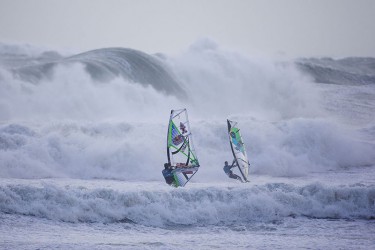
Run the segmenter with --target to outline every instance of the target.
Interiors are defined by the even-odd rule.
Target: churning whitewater
[[[303,58],[292,61],[250,57],[220,46],[212,40],[201,39],[179,55],[149,54],[129,48],[103,48],[81,53],[46,50],[28,45],[0,44],[0,234],[4,240],[0,244],[4,248],[51,247],[74,248],[197,248],[222,248],[235,247],[272,249],[276,246],[285,247],[297,235],[293,247],[298,248],[313,244],[318,248],[328,248],[332,242],[343,248],[369,248],[373,244],[375,207],[375,58]],[[171,188],[165,184],[161,172],[166,161],[166,138],[170,109],[187,108],[196,151],[202,167],[185,188]],[[251,165],[249,177],[250,183],[240,184],[228,178],[222,170],[224,161],[232,161],[226,122],[228,118],[238,121]],[[61,238],[50,232],[61,232],[65,237]],[[30,239],[24,239],[23,234],[30,234]],[[234,242],[224,236],[239,239]]]
[[[54,185],[44,184],[36,186],[30,185],[8,185],[1,188],[2,200],[1,211],[8,214],[18,214],[39,217],[57,221],[72,222],[101,222],[105,223],[124,222],[130,222],[150,226],[164,227],[170,225],[194,225],[198,226],[224,224],[243,224],[254,221],[269,222],[291,216],[326,219],[374,219],[375,188],[369,188],[357,184],[344,187],[328,187],[318,183],[300,186],[282,183],[271,183],[244,188],[240,187],[211,187],[174,190],[169,190],[151,185],[144,187],[142,191],[138,189],[120,191],[107,188],[67,187],[59,187]]]

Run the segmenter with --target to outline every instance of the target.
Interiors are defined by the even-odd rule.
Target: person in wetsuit
[[[225,165],[223,169],[224,171],[228,176],[228,177],[239,180],[239,181],[243,182],[242,178],[235,174],[233,172],[231,169],[236,166],[234,165],[235,161],[233,161],[232,165],[229,166],[227,161],[225,161]]]
[[[173,169],[169,163],[165,163],[164,166],[164,170],[163,168],[162,173],[164,177],[167,184],[172,186],[176,186],[176,185],[173,173],[172,172]]]

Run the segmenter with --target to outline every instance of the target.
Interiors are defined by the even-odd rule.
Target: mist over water
[[[24,47],[12,50],[1,46],[0,53],[8,56],[0,60],[0,176],[16,178],[68,177],[73,178],[108,178],[145,181],[161,179],[160,171],[166,159],[166,133],[170,110],[187,107],[196,149],[202,167],[193,180],[197,182],[221,181],[227,178],[221,171],[223,161],[232,159],[226,132],[226,118],[238,120],[252,166],[251,173],[275,176],[300,176],[312,172],[371,165],[375,163],[374,132],[363,141],[363,128],[369,129],[369,120],[358,122],[354,127],[350,120],[351,114],[342,115],[342,110],[337,105],[332,109],[322,93],[331,94],[330,90],[314,83],[313,78],[297,68],[293,62],[279,62],[264,58],[251,58],[221,47],[213,41],[204,39],[197,42],[178,56],[158,55],[149,55],[129,49],[104,49],[64,58],[57,53],[47,53],[25,52],[32,49]],[[372,108],[364,111],[370,117],[373,113]],[[160,84],[154,86],[153,77]],[[142,72],[148,77],[142,79]]]
[[[96,249],[109,248],[113,249],[238,248],[250,249],[303,248],[310,246],[314,248],[370,249],[373,244],[375,209],[374,179],[375,175],[375,92],[373,58],[353,58],[345,60],[323,59],[300,59],[292,61],[282,61],[245,55],[223,47],[208,38],[196,42],[179,55],[149,54],[126,48],[105,48],[79,53],[46,50],[29,46],[0,44],[0,222],[1,248],[9,249],[30,248]],[[175,189],[165,184],[161,173],[166,157],[167,126],[171,109],[187,108],[196,151],[201,167],[187,187]],[[232,158],[227,132],[226,118],[238,121],[250,161],[250,183],[243,184],[228,178],[222,170],[223,162]]]

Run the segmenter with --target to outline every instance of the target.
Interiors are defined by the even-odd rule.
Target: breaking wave
[[[223,180],[227,177],[221,171],[222,163],[232,157],[227,139],[225,118],[230,118],[239,122],[252,165],[251,173],[278,176],[294,176],[303,175],[311,171],[327,171],[333,169],[372,165],[375,161],[374,135],[366,141],[361,140],[357,128],[349,127],[329,116],[322,105],[320,91],[307,75],[300,72],[293,62],[281,63],[262,58],[252,58],[222,48],[213,41],[203,39],[195,43],[187,50],[176,56],[150,55],[132,49],[118,48],[100,49],[79,54],[69,55],[22,46],[0,45],[0,142],[0,177],[19,178],[65,177],[74,178],[111,178],[125,180],[161,180],[160,170],[166,158],[165,145],[166,127],[171,109],[187,107],[189,113],[196,150],[202,166],[199,174],[193,178],[198,181]],[[372,117],[373,108],[363,109],[364,116]],[[370,134],[361,127],[360,133]],[[337,113],[343,112],[339,104]]]
[[[351,57],[347,58],[340,59],[324,58],[310,58],[300,59],[295,62],[301,70],[309,74],[313,77],[316,82],[323,83],[359,85],[375,84],[375,58],[366,58]]]
[[[122,222],[135,223],[150,226],[187,225],[196,225],[241,224],[255,222],[268,222],[282,219],[286,217],[299,217],[341,219],[375,219],[375,187],[367,187],[362,185],[329,187],[317,183],[300,187],[292,185],[274,183],[248,188],[220,188],[210,187],[202,189],[191,188],[187,189],[166,190],[157,188],[149,191],[117,191],[110,189],[89,189],[82,187],[58,187],[50,185],[35,187],[20,185],[8,185],[0,187],[0,212],[15,215],[35,216],[52,220],[68,222],[98,222],[107,223]]]
[[[108,82],[117,77],[121,77],[128,81],[141,84],[147,86],[151,86],[157,90],[167,94],[173,94],[182,98],[186,96],[185,92],[175,78],[172,72],[159,57],[147,54],[136,50],[125,48],[103,48],[67,57],[63,57],[56,52],[52,51],[44,52],[37,56],[29,57],[23,53],[19,54],[11,54],[7,53],[5,58],[2,59],[2,64],[11,69],[13,75],[17,78],[27,82],[31,82],[35,84],[39,83],[43,80],[52,80],[54,76],[54,70],[59,66],[67,66],[79,63],[93,80],[101,82]],[[2,48],[3,53],[9,49],[9,46]],[[17,50],[12,53],[20,52]]]

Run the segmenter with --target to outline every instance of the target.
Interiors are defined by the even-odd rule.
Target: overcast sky
[[[150,53],[161,52],[169,54],[185,50],[188,46],[201,37],[209,37],[215,40],[219,45],[247,53],[282,54],[290,57],[307,56],[332,56],[336,57],[353,56],[375,56],[375,0],[0,0],[0,42],[17,42],[57,48],[70,48],[82,50],[116,46],[132,48]]]

